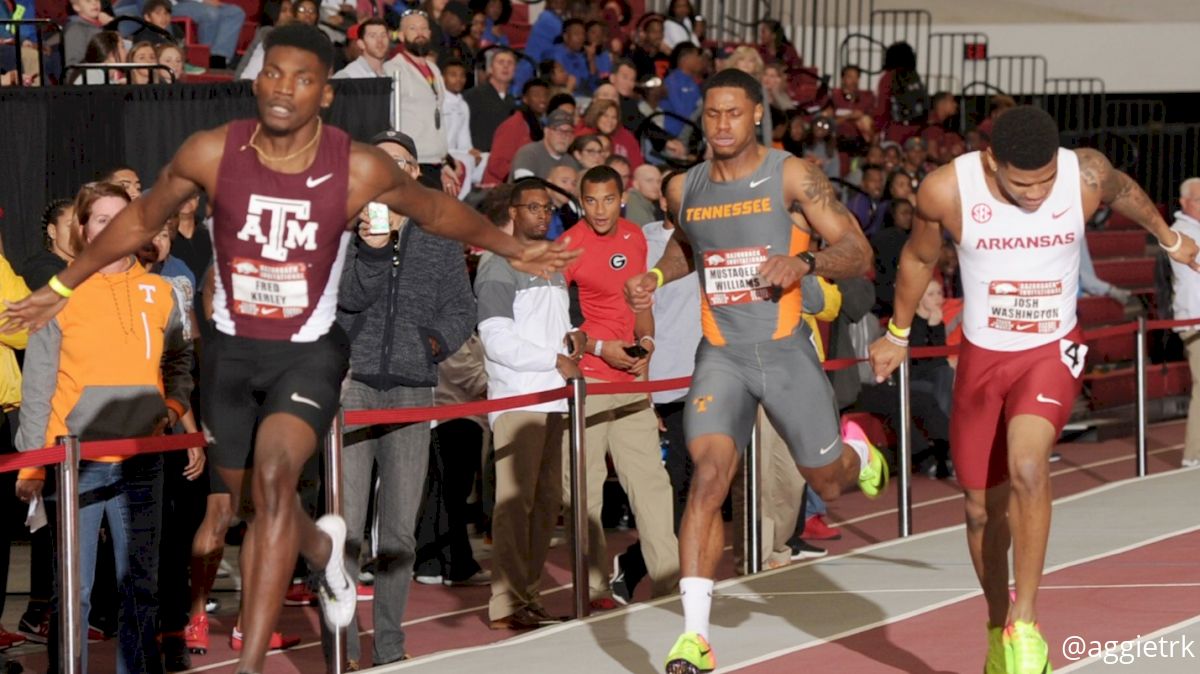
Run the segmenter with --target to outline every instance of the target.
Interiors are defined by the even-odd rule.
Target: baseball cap
[[[904,144],[904,149],[906,150],[918,148],[925,149],[926,145],[924,139],[919,136],[914,136],[907,139]]]
[[[414,140],[408,134],[393,130],[386,130],[372,137],[370,141],[371,145],[378,145],[389,142],[398,144],[409,152],[415,159],[417,156],[417,152]]]
[[[574,127],[574,116],[566,110],[559,109],[549,114],[545,127],[550,128],[556,128],[562,126]]]

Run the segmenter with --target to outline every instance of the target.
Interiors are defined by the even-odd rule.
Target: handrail
[[[86,72],[98,70],[103,72],[105,80],[103,84],[107,85],[112,84],[119,85],[140,86],[127,82],[110,82],[108,71],[113,70],[133,72],[141,70],[156,71],[164,71],[170,79],[167,83],[175,83],[175,72],[163,64],[113,63],[102,63],[98,64],[86,63],[81,63],[64,67],[64,80],[69,84],[76,84],[67,77],[67,73],[73,70]],[[88,82],[81,82],[77,84],[87,86]]]
[[[63,27],[49,19],[34,19],[0,19],[0,25],[8,25],[15,26],[14,35],[15,64],[18,77],[17,86],[24,86],[24,73],[23,60],[21,56],[21,46],[22,42],[19,37],[20,26],[27,25],[32,25],[46,28],[59,33],[60,38],[57,43],[57,50],[59,54],[60,64],[65,64],[65,48],[62,36]],[[39,57],[39,86],[45,86],[47,79],[46,69],[44,59],[43,31],[40,29],[35,32],[36,42],[36,47]]]

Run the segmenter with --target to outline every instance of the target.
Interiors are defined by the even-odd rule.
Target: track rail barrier
[[[584,427],[587,395],[649,393],[687,387],[690,377],[666,380],[623,383],[588,383],[574,379],[561,388],[499,399],[432,407],[344,411],[333,423],[326,443],[324,476],[326,509],[331,513],[341,513],[341,451],[344,425],[404,424],[446,420],[562,400],[569,400],[572,504],[576,536],[573,545],[574,606],[578,617],[587,615],[588,603],[586,543],[587,523]],[[182,450],[207,444],[202,433],[81,442],[74,436],[59,437],[55,446],[0,456],[0,473],[45,466],[58,467],[60,487],[57,502],[60,577],[59,584],[61,635],[60,651],[63,673],[75,674],[83,670],[80,663],[82,624],[78,559],[78,462],[108,456],[126,456]],[[1147,471],[1147,407],[1146,403],[1147,332],[1200,325],[1200,320],[1148,320],[1140,317],[1137,321],[1083,331],[1084,342],[1128,334],[1136,339],[1136,476],[1145,476]],[[912,348],[898,371],[901,425],[898,429],[897,473],[898,533],[902,538],[912,534],[911,489],[911,452],[910,362],[914,359],[947,357],[958,353],[958,346]],[[761,537],[761,510],[757,506],[761,478],[758,442],[752,442],[746,462],[747,497],[752,506],[747,508],[746,536],[752,543]],[[833,371],[858,366],[865,359],[845,358],[825,361],[824,370]],[[750,572],[761,570],[760,544],[747,547]],[[346,634],[338,633],[333,650],[340,656],[344,651]],[[335,656],[331,664],[333,672],[340,674],[344,658]]]

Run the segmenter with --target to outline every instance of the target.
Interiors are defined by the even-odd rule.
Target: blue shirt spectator
[[[547,5],[533,25],[524,50],[525,59],[520,59],[511,89],[512,95],[519,95],[525,82],[534,77],[535,64],[548,57],[549,53],[562,33],[563,25],[562,13],[565,0],[548,0]]]
[[[687,119],[691,118],[699,105],[701,98],[700,86],[695,78],[679,69],[675,69],[664,79],[664,86],[666,90],[666,97],[660,104],[661,109]],[[670,135],[677,135],[681,133],[684,127],[684,122],[674,117],[668,116],[663,119],[662,126]]]
[[[510,46],[510,42],[507,35],[498,34],[494,31],[496,24],[489,16],[485,20],[485,27],[481,38],[484,43],[488,45],[495,45]]]
[[[35,18],[35,5],[34,0],[0,0],[0,19],[31,20]],[[37,32],[36,27],[32,24],[19,27],[20,42],[27,41],[36,44]],[[13,39],[12,25],[0,25],[0,41],[5,41]]]
[[[590,71],[586,54],[581,51],[577,52],[571,50],[564,44],[558,44],[551,49],[546,57],[562,64],[567,73],[575,78],[576,82],[574,93],[578,95],[590,95],[594,88],[595,83]]]

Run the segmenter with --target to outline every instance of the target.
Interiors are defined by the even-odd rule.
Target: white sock
[[[709,620],[714,583],[712,579],[696,577],[686,577],[680,579],[679,584],[684,612],[685,622],[685,632],[696,632],[707,640],[708,636]]]
[[[845,440],[845,443],[853,449],[858,455],[860,459],[860,472],[868,468],[870,460],[870,451],[868,445],[861,440]]]

